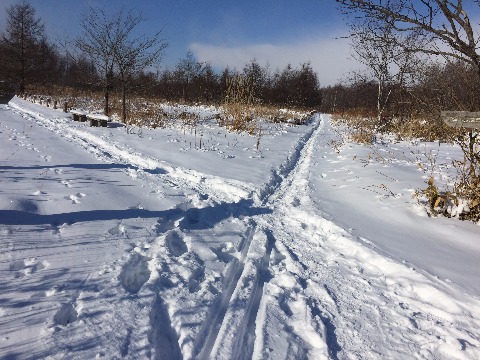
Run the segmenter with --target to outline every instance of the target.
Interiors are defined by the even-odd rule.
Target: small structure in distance
[[[446,125],[453,127],[460,127],[472,129],[480,129],[480,112],[456,111],[441,111],[441,118]]]

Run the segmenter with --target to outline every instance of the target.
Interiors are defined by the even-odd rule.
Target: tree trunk
[[[378,126],[380,126],[382,117],[382,102],[383,88],[381,80],[378,81],[377,104],[377,114]]]
[[[104,100],[105,98],[104,114],[107,116],[109,116],[109,96],[108,83],[106,87],[105,86]]]
[[[477,85],[478,89],[477,90],[477,94],[480,94],[480,62],[478,62],[476,63],[477,77]],[[479,111],[480,109],[480,96],[477,96],[477,105],[476,103],[477,108],[472,111]]]
[[[469,157],[470,167],[469,171],[471,183],[474,184],[476,183],[476,153],[477,155],[476,146],[475,147],[478,134],[474,134],[473,129],[469,131]]]
[[[126,125],[126,86],[125,81],[122,77],[122,120]]]

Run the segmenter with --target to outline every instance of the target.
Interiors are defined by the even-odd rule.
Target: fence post
[[[67,102],[64,102],[63,111],[63,112],[67,113],[68,111],[67,110],[68,106]]]

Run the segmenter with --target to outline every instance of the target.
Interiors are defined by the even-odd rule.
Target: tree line
[[[296,68],[288,65],[283,69],[272,69],[268,66],[261,66],[254,58],[241,69],[214,69],[210,63],[198,61],[190,51],[172,67],[156,70],[168,45],[162,37],[162,32],[147,36],[134,36],[135,30],[144,19],[133,12],[120,11],[111,15],[89,8],[81,22],[83,35],[68,45],[54,44],[48,40],[42,21],[36,15],[35,9],[25,0],[7,8],[6,28],[0,35],[0,78],[17,83],[21,93],[29,86],[67,87],[83,91],[104,92],[106,100],[105,112],[108,113],[108,93],[113,90],[144,97],[154,97],[174,101],[223,103],[228,95],[228,80],[238,76],[246,77],[254,86],[254,98],[256,102],[271,105],[315,108],[325,112],[360,111],[381,118],[431,114],[443,109],[475,110],[480,107],[479,93],[480,83],[480,56],[476,55],[477,44],[472,25],[461,2],[446,2],[439,0],[428,0],[421,4],[411,1],[391,0],[385,3],[372,0],[338,1],[340,8],[350,20],[350,35],[353,56],[366,66],[366,71],[352,73],[335,85],[321,88],[317,75],[308,61]],[[432,28],[443,15],[453,28]],[[419,55],[440,55],[442,61],[435,62],[429,57]],[[439,47],[439,41],[445,42],[448,47]]]
[[[308,61],[297,68],[288,65],[284,70],[277,69],[273,71],[267,66],[262,66],[254,59],[242,69],[214,69],[210,63],[197,61],[191,50],[171,68],[165,68],[161,71],[157,70],[168,44],[162,37],[162,31],[152,35],[137,34],[138,25],[145,21],[141,15],[121,10],[116,13],[107,14],[100,10],[89,8],[81,22],[82,34],[79,38],[67,45],[54,44],[48,40],[43,22],[36,15],[35,8],[24,0],[7,8],[6,29],[0,34],[0,78],[18,84],[20,93],[26,91],[29,86],[68,87],[84,91],[103,91],[105,98],[105,113],[108,113],[108,101],[110,90],[120,90],[124,100],[127,92],[138,96],[153,97],[175,101],[220,103],[225,100],[228,80],[236,76],[248,77],[255,86],[255,101],[264,104],[314,108],[321,104],[321,92],[317,75]]]

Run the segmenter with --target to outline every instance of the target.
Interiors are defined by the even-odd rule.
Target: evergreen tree
[[[11,5],[7,10],[7,23],[6,30],[2,37],[4,56],[4,62],[5,72],[11,81],[18,82],[20,92],[25,91],[25,86],[36,78],[36,63],[38,50],[47,43],[45,41],[44,26],[39,18],[36,18],[36,10],[25,0],[17,4]]]

